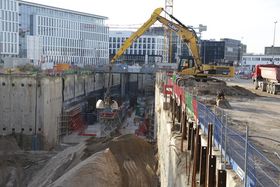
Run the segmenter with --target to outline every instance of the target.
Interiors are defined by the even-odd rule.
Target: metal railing
[[[207,134],[209,124],[213,124],[214,130],[214,146],[220,150],[222,163],[224,163],[223,167],[230,165],[243,181],[246,186],[250,186],[280,187],[280,167],[267,158],[260,150],[259,151],[248,138],[248,131],[242,132],[232,129],[229,125],[229,115],[223,110],[219,108],[214,108],[214,110],[210,107],[202,103],[194,96],[188,92],[186,88],[182,87],[180,88],[185,90],[181,93],[176,93],[176,88],[174,91],[175,83],[174,79],[172,84],[174,95],[179,95],[185,99],[186,111],[188,112],[188,116],[194,118],[195,121],[200,124],[202,131]],[[167,84],[169,77],[164,74],[158,73],[156,81],[157,85],[161,88],[163,84]]]
[[[212,123],[214,127],[214,145],[220,149],[224,164],[230,164],[233,170],[238,174],[240,178],[244,181],[246,174],[247,176],[247,186],[259,186],[276,187],[280,186],[280,168],[269,160],[263,153],[256,148],[250,140],[246,139],[246,133],[239,132],[233,129],[228,126],[228,115],[224,111],[219,108],[215,108],[215,113],[208,107],[200,102],[197,101],[197,105],[198,121],[202,128],[205,134],[207,132],[209,123]],[[247,164],[245,164],[246,158],[247,160]],[[244,169],[247,165],[247,170]]]

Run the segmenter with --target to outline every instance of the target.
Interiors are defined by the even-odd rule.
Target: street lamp
[[[275,39],[276,27],[277,21],[275,21],[274,24],[275,24],[274,27],[274,31],[273,42],[272,51],[273,59],[272,57],[272,62],[274,62],[274,56],[275,52],[274,48],[275,44]]]
[[[275,39],[276,27],[277,21],[275,21],[274,24],[275,24],[274,27],[274,31],[273,44],[273,49],[275,44]]]

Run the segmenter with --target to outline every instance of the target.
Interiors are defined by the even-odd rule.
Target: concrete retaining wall
[[[45,76],[43,77],[19,75],[0,75],[0,135],[19,134],[30,136],[39,135],[43,141],[38,143],[43,145],[36,147],[43,147],[47,149],[56,145],[58,141],[58,134],[59,130],[58,123],[58,119],[63,109],[71,106],[71,103],[77,104],[86,100],[91,93],[97,93],[105,87],[107,87],[108,78],[108,74],[98,73],[100,74],[82,75],[68,75],[61,77],[51,77]],[[133,88],[127,89],[137,93],[137,89],[142,88],[143,85],[139,86],[137,75],[127,75],[129,76],[124,76],[127,80],[123,82],[127,85],[124,87],[129,87],[129,83],[138,84],[133,86]],[[120,88],[121,80],[121,76],[118,74],[114,74],[113,84],[114,88]],[[33,138],[28,138],[28,141],[33,141]],[[32,145],[34,142],[30,142]]]
[[[64,88],[63,92],[64,96],[64,101],[70,100],[71,99],[75,97],[75,75],[70,75],[66,76],[62,79],[64,79]]]
[[[62,79],[58,77],[56,78],[51,78],[47,77],[41,79],[41,89],[39,89],[39,92],[42,92],[42,96],[38,98],[38,120],[36,125],[38,130],[36,131],[41,134],[45,137],[44,147],[47,148],[51,147],[57,144],[58,142],[58,119],[61,113],[63,101],[62,100]],[[39,128],[43,128],[41,133]]]
[[[34,125],[31,125],[35,123],[35,115],[33,115],[35,112],[35,104],[36,92],[34,88],[36,88],[36,81],[34,78],[24,77],[5,76],[1,76],[0,79],[0,134],[10,134],[13,132],[19,132],[26,131],[24,132],[31,135],[34,130]]]
[[[85,95],[85,81],[86,77],[81,75],[75,75],[75,97],[80,97]]]
[[[174,134],[171,130],[172,125],[170,121],[170,117],[168,117],[168,112],[162,109],[163,103],[163,98],[160,93],[158,88],[156,88],[155,109],[155,119],[156,129],[155,129],[157,140],[159,160],[160,176],[161,186],[172,187],[177,187],[186,186],[187,182],[186,169],[186,157],[185,159],[186,154],[181,152],[179,148],[180,142],[178,136],[178,134]]]
[[[58,117],[61,113],[62,99],[62,82],[61,78],[41,78],[33,76],[0,76],[0,126],[0,131],[1,135],[16,134],[32,135],[39,134],[43,134],[46,145],[52,146],[57,143],[57,130],[56,126]]]

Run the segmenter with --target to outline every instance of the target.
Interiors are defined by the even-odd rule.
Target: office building
[[[142,63],[164,62],[163,57],[166,52],[165,45],[164,47],[165,41],[164,36],[156,35],[144,34],[139,38],[135,41],[133,43],[124,53],[118,60],[117,58],[117,63],[120,62],[125,62],[129,64],[133,63],[144,64]],[[110,31],[109,46],[110,59],[114,56],[126,39],[131,36],[132,32],[133,31]]]
[[[177,63],[182,59],[187,59],[189,55],[189,50],[186,44],[187,43],[182,42],[180,37],[179,37],[177,33],[171,30],[167,30],[163,27],[151,27],[146,33],[146,34],[153,35],[159,35],[163,36],[167,38],[167,40],[165,44],[165,48],[169,50],[168,51],[163,58],[164,58],[166,62],[171,63]],[[171,37],[171,41],[170,39]]]
[[[265,47],[265,55],[280,55],[280,47],[270,46],[272,47]]]
[[[201,54],[202,62],[206,64],[213,64],[217,63],[222,64],[236,64],[240,62],[244,51],[246,51],[246,45],[240,44],[242,43],[238,40],[230,39],[226,38],[224,39],[219,40],[221,41],[209,40],[202,40],[201,43]]]
[[[4,57],[13,57],[18,55],[19,51],[18,46],[19,46],[18,27],[19,23],[18,14],[18,4],[16,0],[1,0],[0,3],[0,50],[1,58]]]
[[[241,66],[247,66],[251,68],[256,65],[259,64],[273,64],[271,63],[278,64],[279,66],[280,62],[280,55],[243,55],[242,59]]]
[[[82,66],[87,65],[104,64],[109,62],[108,45],[109,47],[109,30],[105,23],[106,17],[92,14],[85,13],[59,8],[23,1],[19,1],[19,56],[25,58],[31,59],[35,65],[38,65],[45,62],[57,64],[58,63],[68,63],[74,65]]]

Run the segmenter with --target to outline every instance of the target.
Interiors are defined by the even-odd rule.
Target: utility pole
[[[272,62],[274,62],[275,46],[275,39],[276,27],[277,21],[275,21],[274,24],[274,33],[273,40],[272,51],[273,59],[272,57]]]
[[[276,27],[277,21],[275,21],[274,24],[274,30],[273,43],[273,49],[275,44],[275,39]]]

